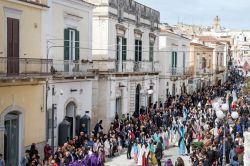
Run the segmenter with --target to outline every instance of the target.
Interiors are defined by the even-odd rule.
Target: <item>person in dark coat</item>
[[[162,137],[160,137],[160,141],[158,142],[156,147],[155,154],[157,160],[158,166],[161,166],[161,160],[163,156],[163,146],[162,145],[163,141]]]
[[[94,128],[94,136],[97,137],[97,134],[102,130],[103,130],[102,124],[102,120],[100,120],[99,123],[96,124]]]

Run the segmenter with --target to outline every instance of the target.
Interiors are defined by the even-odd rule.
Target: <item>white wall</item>
[[[48,21],[49,25],[47,28],[46,36],[49,41],[50,50],[49,48],[49,58],[53,58],[55,60],[64,60],[64,28],[70,27],[78,30],[80,35],[80,55],[79,59],[91,60],[92,58],[92,15],[93,6],[86,3],[70,0],[50,0],[50,4],[51,4],[50,8],[47,12],[47,16],[46,20]],[[71,16],[67,16],[68,13]]]
[[[188,88],[187,83],[187,79],[185,80],[178,80],[174,82],[172,81],[170,79],[170,69],[172,66],[172,51],[176,51],[177,53],[177,68],[190,67],[190,57],[189,53],[190,47],[190,40],[176,34],[174,34],[170,32],[160,32],[159,41],[159,51],[160,51],[157,58],[160,62],[161,71],[160,75],[159,88],[160,88],[159,92],[159,96],[160,100],[163,100],[163,103],[166,99],[166,89],[169,89],[169,93],[172,95],[172,88],[174,83],[175,83],[175,94],[180,96],[182,83],[185,82],[186,87]],[[185,52],[185,64],[183,64],[183,52]],[[168,85],[167,87],[167,83],[168,81]]]
[[[89,111],[90,112],[86,115],[92,116],[92,81],[85,80],[71,81],[73,80],[69,81],[63,80],[65,81],[59,81],[55,82],[51,81],[49,84],[48,99],[47,106],[48,110],[51,110],[52,106],[52,102],[53,100],[55,104],[57,104],[56,114],[57,126],[62,122],[66,114],[66,107],[69,102],[73,102],[75,103],[77,108],[76,111],[76,116],[79,115],[81,116],[85,115],[85,111]],[[52,87],[54,84],[55,88],[56,96],[52,98]],[[57,145],[57,141],[58,139],[57,137],[58,131],[56,127],[55,132],[55,145]],[[74,89],[78,90],[76,92],[72,92],[69,90]]]

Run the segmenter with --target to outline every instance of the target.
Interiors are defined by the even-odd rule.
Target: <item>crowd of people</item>
[[[103,166],[106,160],[122,153],[126,151],[128,160],[133,159],[136,165],[145,166],[158,164],[158,166],[162,166],[162,160],[164,160],[164,166],[184,166],[185,164],[182,156],[189,155],[193,166],[217,166],[222,165],[224,158],[226,163],[235,166],[239,166],[243,165],[243,155],[244,151],[243,140],[243,132],[250,127],[250,118],[245,96],[240,96],[238,83],[239,84],[244,82],[245,79],[232,70],[231,77],[223,85],[217,86],[210,86],[192,94],[183,94],[179,96],[168,96],[165,103],[157,102],[148,107],[147,110],[142,109],[132,115],[128,114],[116,115],[106,134],[103,133],[102,121],[96,124],[92,134],[87,134],[84,130],[80,132],[79,136],[75,136],[54,152],[48,144],[44,147],[44,159],[42,163],[35,144],[27,151],[21,162],[21,166],[32,165],[45,165],[60,166],[64,165],[75,166]],[[229,107],[225,120],[218,119],[216,115],[216,109],[212,107],[215,102],[222,103],[227,103]],[[179,156],[176,161],[172,161],[164,156],[164,152],[168,153],[168,149],[174,146],[179,147]],[[231,113],[237,111],[240,116],[236,119],[232,119]],[[200,144],[200,147],[194,147],[194,144]]]

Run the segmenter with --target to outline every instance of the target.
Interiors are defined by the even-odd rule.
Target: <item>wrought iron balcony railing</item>
[[[109,60],[95,60],[93,61],[94,69],[96,69],[103,72],[116,72],[120,73],[125,72],[129,73],[134,72],[158,72],[159,64],[158,62],[142,61],[137,61],[129,60],[125,61]]]
[[[189,76],[193,74],[193,68],[191,67],[170,67],[169,70],[169,72],[171,76]]]
[[[88,61],[82,61],[64,60],[53,60],[53,67],[51,68],[51,72],[52,72],[54,76],[80,76],[87,75],[91,73],[93,69],[93,63]]]
[[[31,77],[50,76],[51,74],[50,70],[53,63],[53,60],[51,59],[46,59],[26,58],[14,58],[0,57],[0,78],[15,77],[15,78],[28,76]]]
[[[208,68],[197,68],[196,71],[196,75],[205,75],[212,74],[212,69]]]

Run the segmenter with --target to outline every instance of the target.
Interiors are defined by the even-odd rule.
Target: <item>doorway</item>
[[[136,88],[135,102],[135,112],[138,113],[139,113],[140,105],[140,94],[141,86],[139,83]]]
[[[76,106],[74,102],[71,102],[67,104],[66,109],[66,113],[65,118],[70,124],[70,132],[69,139],[72,139],[75,135],[75,127],[76,129],[75,124],[76,110]]]
[[[122,114],[122,109],[121,104],[122,104],[121,100],[122,102],[121,97],[117,97],[119,98],[116,98],[116,112],[119,116],[120,118]]]
[[[175,83],[173,83],[172,86],[172,96],[175,96]]]
[[[6,165],[18,165],[19,157],[19,147],[20,149],[19,142],[20,139],[19,132],[20,127],[19,122],[20,122],[19,118],[19,114],[15,112],[11,112],[6,115],[4,121],[5,128],[4,139],[4,158],[6,162]]]

